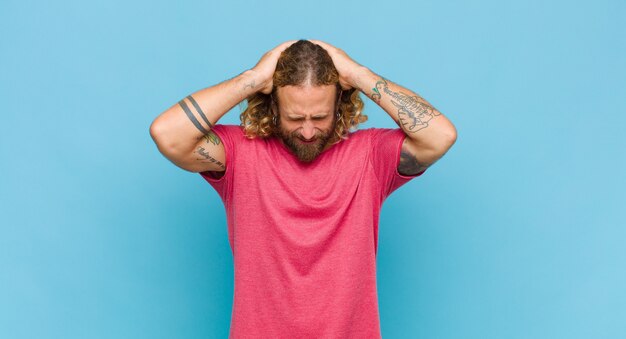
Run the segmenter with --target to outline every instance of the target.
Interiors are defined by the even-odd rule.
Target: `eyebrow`
[[[312,116],[315,118],[320,117],[318,118],[323,118],[329,115],[329,113],[320,113],[318,114],[313,114]],[[301,115],[288,114],[288,117],[292,119],[299,118],[301,118],[305,116]]]

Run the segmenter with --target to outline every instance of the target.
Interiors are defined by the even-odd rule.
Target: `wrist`
[[[368,79],[371,78],[373,73],[365,66],[358,66],[353,72],[351,76],[351,82],[354,88],[362,92],[365,92],[365,89],[368,88]]]
[[[245,94],[245,98],[259,91],[263,88],[264,84],[258,72],[253,69],[248,69],[240,74],[237,78],[237,81],[239,90]]]

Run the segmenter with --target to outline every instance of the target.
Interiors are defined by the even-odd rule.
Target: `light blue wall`
[[[626,338],[625,132],[626,117],[626,6],[623,1],[395,1],[240,2],[88,1],[4,1],[0,7],[0,338],[227,338],[233,294],[233,273],[222,202],[201,176],[180,170],[160,155],[147,132],[154,117],[188,94],[234,76],[254,66],[263,53],[286,40],[305,38],[324,40],[343,49],[358,62],[425,97],[457,126],[458,139],[453,148],[421,177],[400,188],[385,203],[381,218],[378,263],[378,286],[383,337],[388,338]],[[362,127],[394,127],[391,118],[364,96],[370,121]],[[239,111],[237,106],[220,121],[237,124]]]

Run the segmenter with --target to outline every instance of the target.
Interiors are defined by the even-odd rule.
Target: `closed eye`
[[[325,119],[328,116],[316,116],[318,117],[313,117],[312,119],[317,121]],[[299,118],[290,118],[290,120],[295,121],[301,121],[305,119],[301,117],[297,117]]]

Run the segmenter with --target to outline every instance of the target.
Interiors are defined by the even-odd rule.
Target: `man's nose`
[[[315,134],[315,129],[313,124],[309,121],[305,121],[303,124],[302,133],[303,138],[307,139],[308,140],[314,137],[316,133]]]

